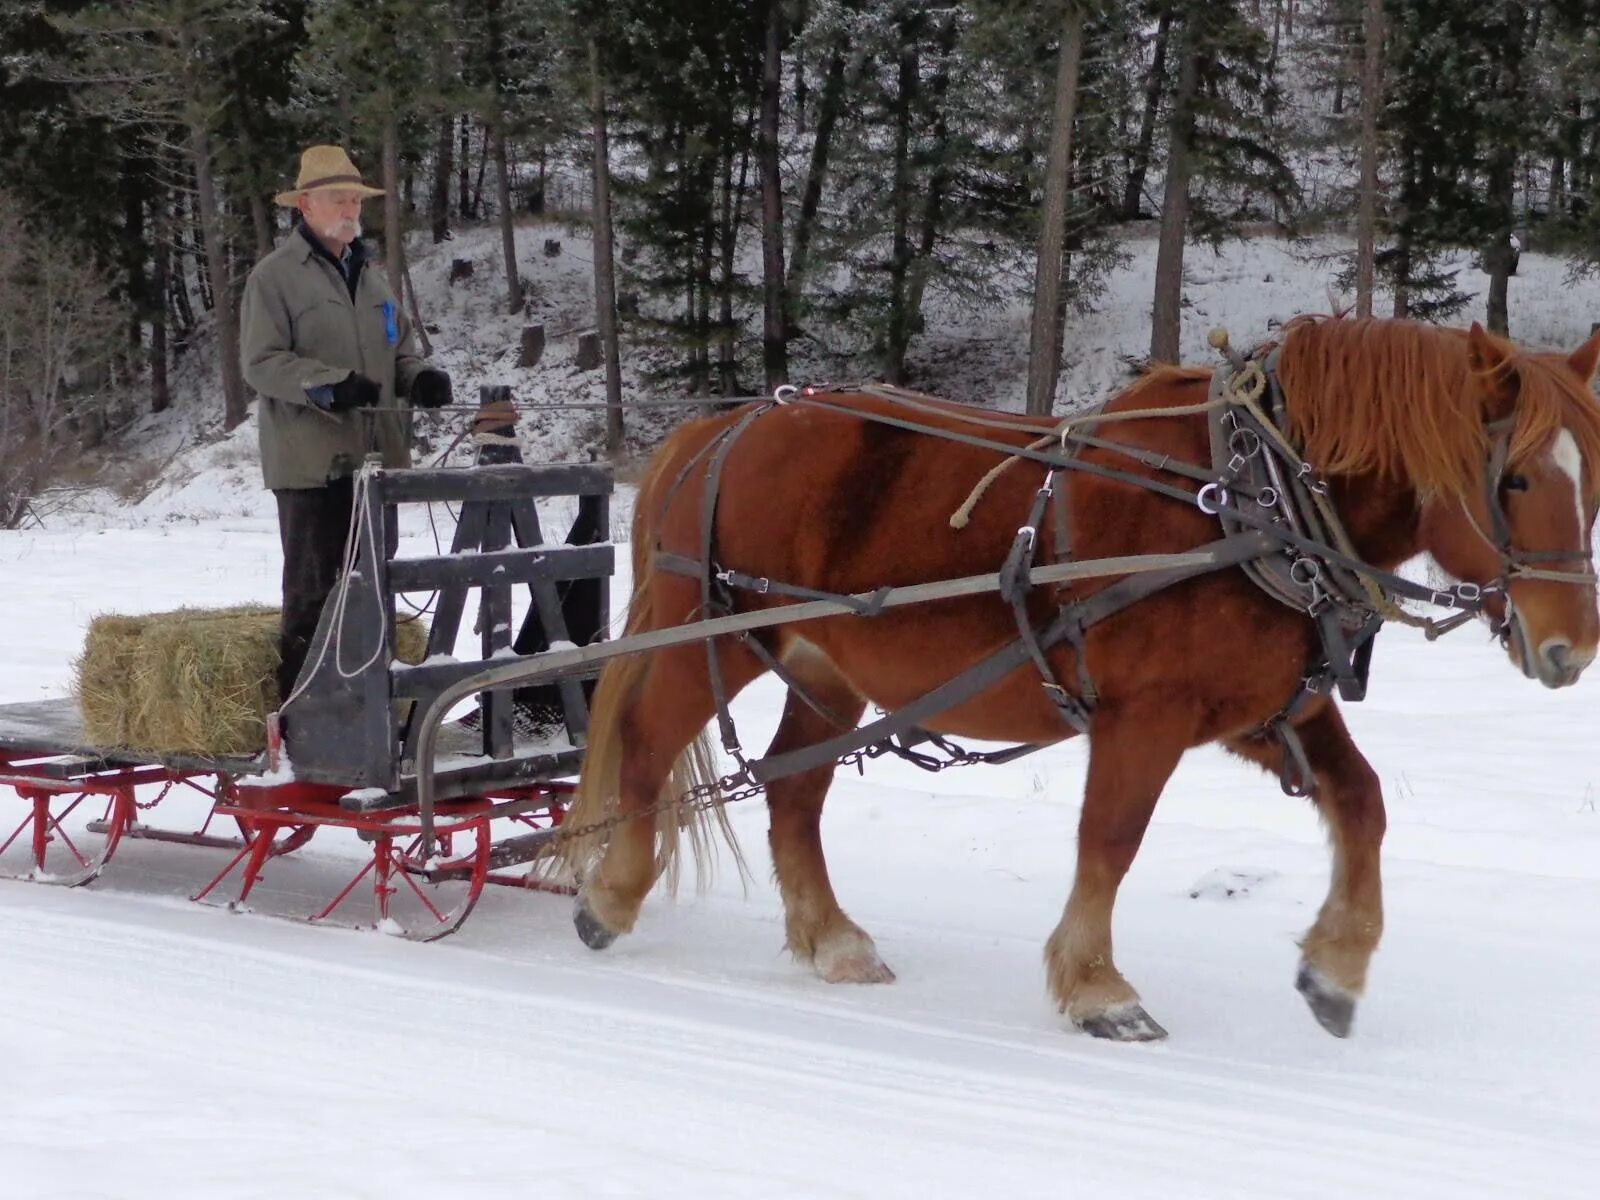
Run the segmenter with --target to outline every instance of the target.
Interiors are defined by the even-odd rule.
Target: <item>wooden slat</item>
[[[561,546],[395,560],[388,566],[389,584],[397,592],[431,591],[449,587],[507,586],[542,581],[553,581],[611,575],[614,565],[614,549],[609,543],[578,547]]]
[[[538,655],[519,656],[506,656],[489,663],[481,661],[462,661],[433,663],[415,666],[397,663],[392,668],[393,698],[403,700],[430,700],[447,687],[461,680],[482,673],[488,666],[498,666],[520,662],[533,663]],[[600,667],[592,669],[580,669],[570,675],[576,681],[598,678]]]
[[[614,491],[612,472],[606,464],[571,464],[539,465],[510,464],[464,468],[426,468],[383,472],[383,500],[388,503],[483,500],[501,502],[533,497],[607,495]]]

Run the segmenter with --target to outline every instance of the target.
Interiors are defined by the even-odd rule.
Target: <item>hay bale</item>
[[[277,706],[275,674],[279,660],[278,641],[279,614],[276,610],[255,607],[212,611],[182,610],[152,619],[141,636],[133,668],[133,688],[139,706],[130,727],[140,749],[227,755],[254,753],[265,745],[265,716]]]
[[[254,754],[265,746],[265,716],[279,705],[277,689],[279,610],[259,605],[217,610],[187,609],[141,617],[101,616],[92,621],[83,654],[77,664],[77,692],[88,742],[148,752],[226,756]],[[427,629],[419,620],[397,625],[398,655],[405,662],[420,662],[426,651]]]
[[[76,690],[87,733],[94,744],[121,746],[130,744],[132,715],[137,708],[132,681],[139,638],[150,618],[141,616],[108,615],[94,618],[89,628],[83,654],[73,663],[76,679]]]

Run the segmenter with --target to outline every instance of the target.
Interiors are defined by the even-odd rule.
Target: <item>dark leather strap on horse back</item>
[[[721,475],[729,453],[738,440],[756,419],[770,409],[772,405],[759,405],[747,411],[719,437],[719,443],[708,467],[701,507],[701,551],[703,567],[700,573],[703,616],[731,610],[731,595],[708,567],[715,561],[716,519]],[[722,746],[742,769],[745,765],[745,759],[727,703],[726,687],[722,677],[716,638],[705,641],[708,669],[708,681],[712,693]]]
[[[1071,560],[1073,539],[1068,502],[1068,484],[1064,479],[1053,484],[1053,503],[1051,509],[1051,524],[1053,544],[1053,562],[1066,562]],[[1074,625],[1068,628],[1065,636],[1074,653],[1078,689],[1077,696],[1083,707],[1091,711],[1099,698],[1088,665],[1082,629]],[[1075,458],[1086,440],[1085,435],[1074,433],[1065,448],[1065,457],[1068,463]],[[1094,411],[1103,411],[1106,403],[1102,402]]]
[[[1030,659],[1030,651],[1023,638],[1017,638],[895,712],[846,733],[806,747],[752,761],[746,766],[751,780],[762,783],[810,770],[904,733],[984,692]],[[1227,537],[1197,548],[1213,557],[1203,564],[1126,576],[1093,595],[1064,607],[1038,635],[1038,643],[1047,649],[1062,640],[1071,623],[1084,630],[1161,591],[1186,580],[1230,567],[1269,550],[1272,542],[1260,533]]]
[[[1046,508],[1055,491],[1056,472],[1052,468],[1037,491],[1026,523],[1018,529],[1000,575],[1000,594],[1012,609],[1020,639],[1040,676],[1043,687],[1065,722],[1079,733],[1088,733],[1090,714],[1089,704],[1060,685],[1028,610],[1028,600],[1032,590],[1031,569]],[[1074,623],[1071,628],[1080,632],[1074,642],[1081,665],[1081,631]]]

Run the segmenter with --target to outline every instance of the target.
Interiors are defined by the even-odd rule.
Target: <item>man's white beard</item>
[[[362,228],[360,218],[352,219],[340,219],[322,231],[323,236],[331,240],[336,240],[352,242],[362,236]]]

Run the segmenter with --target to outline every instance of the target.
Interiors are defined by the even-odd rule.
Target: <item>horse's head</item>
[[[1480,485],[1463,491],[1435,490],[1423,498],[1420,527],[1423,545],[1447,572],[1485,588],[1485,610],[1498,628],[1512,661],[1527,675],[1554,689],[1572,684],[1595,657],[1600,630],[1590,539],[1600,492],[1600,410],[1588,389],[1600,356],[1600,332],[1569,356],[1522,353],[1474,324],[1467,336],[1468,366],[1466,386],[1477,392],[1486,444]]]

